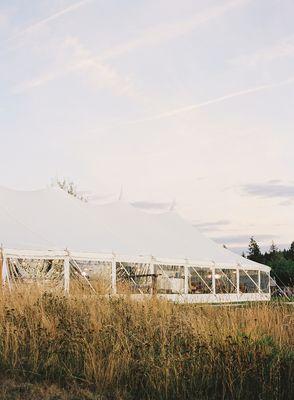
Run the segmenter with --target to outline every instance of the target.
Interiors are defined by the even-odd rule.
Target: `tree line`
[[[243,256],[253,261],[267,265],[272,268],[271,273],[272,277],[274,277],[280,286],[294,286],[294,240],[291,244],[288,249],[280,250],[273,241],[268,251],[262,252],[259,245],[255,239],[251,237],[248,247],[247,254],[243,253]]]

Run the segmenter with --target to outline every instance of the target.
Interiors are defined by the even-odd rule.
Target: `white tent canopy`
[[[58,188],[52,188],[35,191],[17,191],[4,188],[0,188],[0,242],[4,248],[19,250],[43,251],[54,250],[58,251],[68,249],[73,252],[86,253],[113,254],[120,255],[126,258],[143,256],[169,260],[179,263],[185,260],[205,265],[209,263],[224,264],[234,266],[241,266],[247,269],[257,268],[268,272],[270,268],[246,259],[224,248],[201,234],[191,225],[173,211],[160,214],[150,214],[140,210],[127,203],[120,201],[110,204],[95,206],[82,202]]]

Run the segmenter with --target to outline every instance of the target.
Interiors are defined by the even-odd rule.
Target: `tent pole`
[[[240,291],[240,281],[239,266],[237,266],[236,271],[236,279],[237,293],[237,297],[239,301]]]
[[[258,283],[259,293],[263,293],[261,291],[261,277],[260,270],[258,270]]]
[[[155,272],[154,261],[153,256],[151,256],[150,263],[150,267],[151,283],[151,295],[155,295],[156,293],[156,281]]]
[[[116,257],[117,256],[113,255],[111,271],[111,283],[112,293],[113,295],[117,294],[116,276]]]
[[[213,293],[216,297],[216,286],[215,271],[215,261],[214,263],[214,267],[211,268],[212,274],[212,287]]]
[[[6,282],[8,283],[8,287],[10,291],[11,287],[8,268],[7,258],[2,249],[1,253],[2,255],[2,269],[1,273],[2,285],[3,287],[6,283]]]
[[[4,252],[3,246],[1,244],[1,249],[0,264],[1,278],[2,284],[2,288],[8,281],[9,290],[10,288],[10,282],[7,267],[7,259]]]
[[[271,280],[270,273],[269,272],[267,273],[268,277],[268,293],[271,297],[271,284],[270,286]]]
[[[70,258],[68,254],[64,259],[64,292],[67,294],[69,294],[70,284]]]
[[[187,294],[189,293],[189,287],[188,282],[189,284],[188,280],[189,276],[188,275],[188,260],[186,260],[184,267],[184,293]]]
[[[3,260],[4,259],[3,254],[3,248],[1,245],[0,256],[0,271],[2,283],[3,286],[5,282],[4,281]]]

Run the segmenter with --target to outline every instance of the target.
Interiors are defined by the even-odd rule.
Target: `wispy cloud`
[[[217,220],[219,221],[209,222],[194,222],[193,225],[195,227],[201,231],[210,232],[215,231],[213,232],[217,231],[224,226],[226,226],[230,224],[230,221],[228,220]]]
[[[290,57],[294,57],[294,35],[283,39],[278,42],[271,45],[258,50],[252,53],[246,54],[241,55],[229,61],[231,64],[239,66],[245,66],[250,68],[255,67],[261,63],[267,63],[276,60]]]
[[[116,45],[99,56],[99,60],[113,58],[142,47],[153,46],[159,45],[165,42],[190,33],[197,27],[222,16],[229,11],[244,5],[252,1],[253,0],[230,0],[223,4],[208,8],[205,12],[198,13],[186,19],[172,23],[161,24],[155,27],[151,27],[142,32],[137,34],[135,39]],[[84,6],[94,0],[82,0],[60,10],[49,16],[33,23],[17,32],[5,41],[12,41],[38,30],[53,21]]]
[[[105,63],[106,61],[137,49],[152,46],[156,46],[180,36],[188,34],[199,26],[222,16],[227,12],[248,3],[250,0],[230,0],[221,5],[215,6],[184,20],[178,21],[174,23],[164,24],[149,28],[140,34],[134,39],[117,45],[97,56],[95,56],[82,47],[77,38],[71,40],[71,44],[75,49],[75,53],[78,54],[78,60],[69,63],[62,69],[47,72],[38,77],[20,84],[13,91],[17,93],[24,92],[42,85],[59,78],[71,71],[91,71],[91,76],[98,86],[111,86],[111,88],[121,94],[129,94],[134,91],[130,79],[126,78],[122,79],[116,71]],[[60,11],[29,26],[10,38],[12,40],[19,38],[42,27],[52,21],[87,4],[93,0],[85,0],[74,4]]]
[[[279,182],[275,183],[271,182],[265,182],[267,183],[253,184],[247,184],[242,186],[242,189],[245,194],[252,196],[264,198],[277,198],[284,199],[287,201],[282,205],[288,205],[292,204],[290,200],[294,200],[294,184],[284,184]]]
[[[71,73],[83,73],[83,75],[90,83],[92,87],[109,89],[117,95],[126,95],[132,97],[137,97],[137,92],[130,78],[128,77],[123,77],[111,66],[96,59],[89,50],[84,47],[77,38],[69,37],[59,45],[61,52],[64,56],[61,64],[31,80],[28,80],[14,87],[13,92],[17,94],[24,93],[30,90],[41,86]]]
[[[280,87],[294,84],[294,77],[279,82],[262,85],[239,91],[227,94],[223,96],[212,99],[207,101],[189,105],[177,108],[148,117],[140,119],[129,121],[121,124],[123,125],[129,125],[158,120],[175,116],[184,113],[195,110],[215,104],[223,102],[231,99],[263,91]]]
[[[253,234],[241,234],[237,235],[230,235],[218,237],[212,239],[218,243],[228,245],[245,245],[249,243],[250,238]],[[255,240],[262,242],[266,241],[270,241],[274,239],[275,237],[274,235],[266,234],[256,234],[258,235],[254,235]]]
[[[29,34],[45,26],[49,23],[59,18],[80,8],[93,1],[94,0],[81,0],[83,1],[76,2],[67,7],[60,10],[47,17],[33,23],[21,30],[16,33],[7,39],[6,42],[10,42],[21,38],[28,34]]]
[[[20,94],[43,85],[49,82],[58,78],[61,73],[62,72],[55,70],[50,71],[52,72],[47,72],[33,79],[25,81],[15,86],[12,90],[14,94]]]
[[[137,35],[135,39],[117,45],[102,54],[99,58],[106,59],[114,58],[130,52],[140,48],[157,46],[176,38],[182,36],[189,34],[199,26],[203,25],[213,20],[221,17],[230,11],[246,4],[252,0],[232,0],[226,2],[223,4],[211,7],[204,11],[196,14],[184,20],[178,21],[173,23],[161,24],[155,27],[152,27]]]
[[[269,179],[267,183],[273,184],[277,184],[282,183],[282,180],[278,179],[271,179],[270,181]]]

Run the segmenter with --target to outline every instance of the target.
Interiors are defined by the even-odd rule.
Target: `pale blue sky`
[[[232,247],[243,247],[249,235],[256,235],[261,244],[268,245],[272,239],[283,246],[294,240],[294,129],[294,2],[290,0],[152,0],[145,1],[59,0],[0,0],[0,136],[1,140],[0,185],[26,189],[44,187],[56,176],[72,178],[82,189],[111,200],[119,195],[121,184],[125,200],[142,203],[147,208],[165,208],[175,198],[178,211],[207,234]]]

